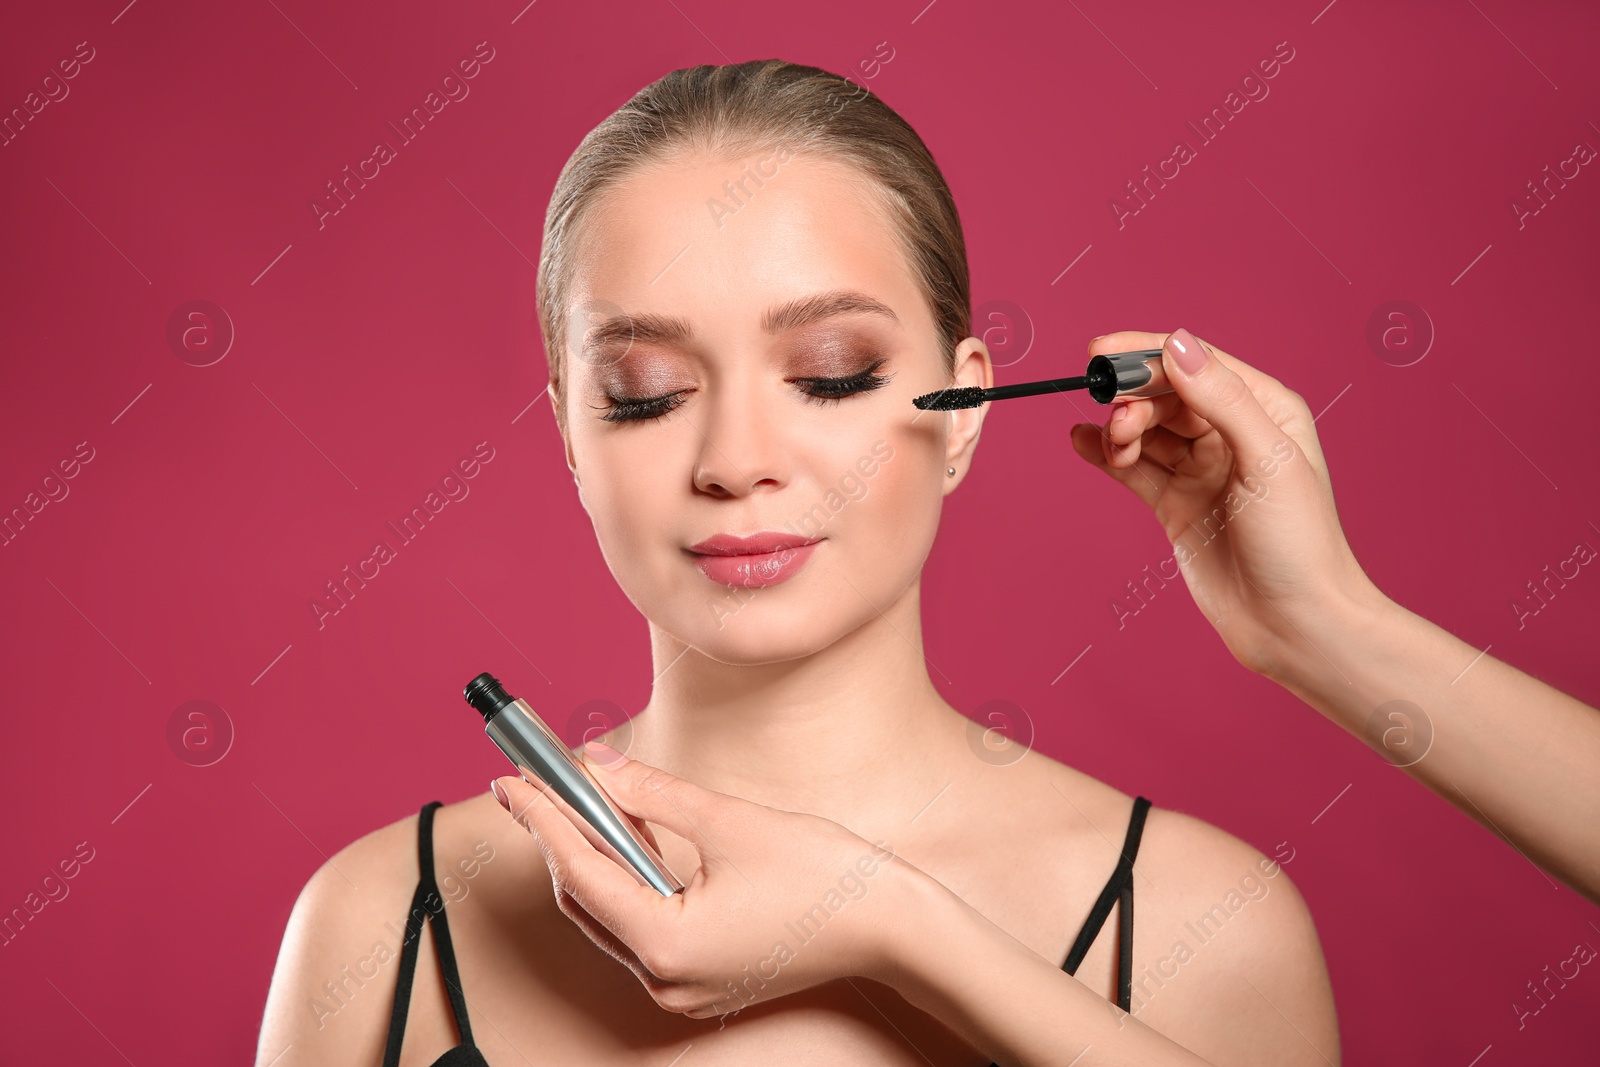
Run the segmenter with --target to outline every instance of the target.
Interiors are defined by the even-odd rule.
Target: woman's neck
[[[649,704],[631,720],[630,754],[698,785],[774,807],[826,816],[857,830],[880,825],[904,825],[960,775],[971,771],[971,753],[964,741],[968,720],[948,705],[935,690],[921,648],[920,607],[916,584],[895,605],[824,649],[801,658],[755,666],[736,666],[715,661],[651,626],[655,682]]]

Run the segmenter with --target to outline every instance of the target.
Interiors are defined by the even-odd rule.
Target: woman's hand
[[[669,898],[641,884],[617,862],[594,847],[535,784],[510,775],[496,779],[497,799],[538,841],[550,868],[558,907],[600,947],[633,971],[661,1008],[697,1019],[727,1013],[847,975],[880,975],[891,962],[887,930],[907,894],[900,893],[905,875],[917,869],[896,858],[888,845],[873,845],[830,819],[780,810],[705,789],[594,743],[582,751],[586,764],[624,812],[668,829],[695,847],[699,868],[675,871],[686,887]]]
[[[1285,644],[1305,644],[1302,624],[1321,617],[1332,604],[1378,604],[1384,599],[1356,562],[1337,519],[1327,468],[1306,402],[1277,380],[1179,329],[1170,335],[1126,331],[1097,338],[1089,345],[1090,355],[1161,347],[1163,368],[1176,392],[1116,403],[1104,430],[1088,423],[1072,426],[1071,440],[1078,454],[1127,486],[1154,511],[1174,549],[1174,558],[1192,595],[1236,658],[1250,670],[1276,677],[1286,666]]]

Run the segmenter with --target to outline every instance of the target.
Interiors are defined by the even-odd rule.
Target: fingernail
[[[601,766],[607,769],[614,769],[628,762],[627,757],[604,743],[597,741],[590,741],[585,744],[585,755]]]
[[[497,779],[491,779],[491,792],[497,801],[504,808],[509,812],[510,808],[509,798],[503,791],[499,785]]]
[[[1128,407],[1127,403],[1117,404],[1109,420],[1111,424],[1115,424],[1127,417]]]
[[[1203,368],[1206,358],[1204,350],[1192,334],[1185,329],[1179,328],[1170,335],[1164,346],[1175,362],[1185,374],[1193,375]]]

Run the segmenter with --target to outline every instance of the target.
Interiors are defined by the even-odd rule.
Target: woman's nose
[[[784,484],[789,457],[783,448],[776,414],[767,408],[775,400],[753,382],[744,387],[705,391],[712,403],[701,407],[702,419],[697,427],[702,438],[693,478],[695,487],[700,491],[719,496],[745,496],[764,486],[771,488]]]

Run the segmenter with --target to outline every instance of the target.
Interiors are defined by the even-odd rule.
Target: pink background
[[[1582,540],[1599,547],[1593,351],[1600,175],[1590,164],[1520,229],[1510,201],[1581,142],[1600,148],[1593,5],[1234,3],[1223,6],[821,2],[798,8],[693,0],[631,5],[623,16],[565,3],[180,5],[112,0],[13,11],[0,44],[0,106],[9,114],[85,39],[95,56],[0,152],[5,208],[0,510],[16,508],[85,440],[94,456],[0,553],[8,727],[0,799],[7,813],[0,911],[16,908],[82,840],[95,856],[0,954],[0,1060],[86,1063],[241,1062],[251,1057],[276,950],[295,894],[328,854],[430,800],[461,800],[505,769],[458,695],[471,676],[489,668],[577,739],[574,709],[593,699],[639,708],[651,679],[644,625],[607,572],[562,461],[532,304],[542,221],[552,180],[581,136],[638,89],[674,67],[776,56],[855,74],[912,122],[946,171],[967,226],[975,302],[1017,306],[1005,383],[1079,372],[1088,337],[1118,329],[1190,329],[1290,384],[1316,409],[1344,524],[1361,562],[1388,594],[1476,645],[1593,704],[1600,578],[1584,571],[1521,630],[1511,602]],[[1591,1059],[1600,979],[1586,970],[1519,1032],[1511,1006],[1530,979],[1600,935],[1596,909],[1293,698],[1238,666],[1177,585],[1118,630],[1110,601],[1169,548],[1143,506],[1071,453],[1065,429],[1090,411],[1029,400],[992,412],[974,474],[952,501],[925,578],[927,653],[946,699],[969,712],[994,699],[1025,708],[1041,750],[1159,804],[1206,818],[1269,852],[1283,841],[1324,938],[1349,1063],[1542,1063]],[[469,488],[320,631],[308,603],[484,440],[494,451]],[[320,230],[309,204],[483,40],[495,51],[469,88]],[[1282,40],[1295,57],[1196,159],[1119,229],[1108,201],[1180,139]],[[237,334],[224,359],[197,368],[168,344],[168,318],[191,299],[222,306]],[[1420,362],[1396,367],[1367,343],[1368,317],[1390,299],[1423,307],[1437,336]],[[169,742],[174,713],[194,699],[216,704],[211,733]],[[894,51],[869,80],[857,61]]]

